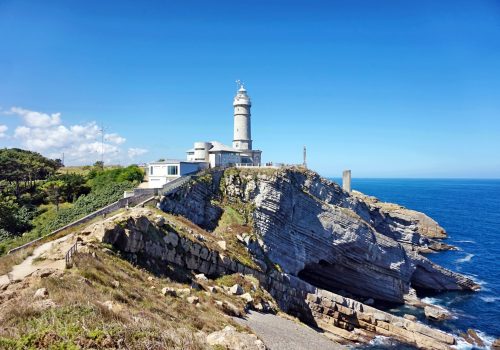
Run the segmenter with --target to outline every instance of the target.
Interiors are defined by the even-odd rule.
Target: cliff
[[[226,246],[218,244],[219,234],[209,232],[187,222],[181,217],[155,212],[150,209],[134,209],[115,218],[89,226],[79,234],[79,239],[86,245],[101,242],[109,244],[124,257],[160,276],[164,275],[173,276],[174,271],[183,276],[195,275],[197,288],[204,288],[206,294],[217,299],[230,297],[239,291],[237,286],[227,289],[209,287],[215,282],[224,280],[233,281],[236,277],[240,282],[249,281],[249,293],[240,297],[247,301],[246,307],[266,312],[273,312],[275,302],[279,304],[280,309],[317,328],[321,328],[331,338],[342,343],[365,343],[373,340],[376,335],[383,335],[426,349],[449,349],[457,340],[451,335],[414,321],[392,315],[356,301],[316,287],[298,278],[269,267],[266,271],[235,255],[234,247],[230,251]],[[318,333],[315,337],[323,337]]]
[[[358,296],[399,303],[415,296],[414,289],[439,291],[450,290],[473,290],[479,288],[472,280],[437,265],[419,253],[420,248],[430,248],[434,237],[442,237],[446,234],[435,222],[424,214],[408,210],[396,205],[381,204],[369,197],[358,194],[351,195],[345,192],[336,184],[321,177],[316,173],[297,168],[263,169],[231,169],[213,172],[199,177],[186,186],[162,199],[159,206],[163,211],[181,215],[208,230],[217,229],[222,215],[229,210],[237,210],[252,227],[248,240],[254,243],[248,247],[253,257],[261,263],[267,259],[285,272],[325,289],[332,291],[343,290]]]

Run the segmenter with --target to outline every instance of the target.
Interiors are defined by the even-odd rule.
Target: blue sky
[[[0,0],[0,146],[31,148],[50,156],[65,155],[68,164],[92,162],[100,158],[99,125],[104,124],[106,136],[106,161],[123,164],[166,158],[185,158],[185,151],[197,140],[217,140],[230,144],[232,137],[232,99],[236,90],[235,79],[243,79],[253,101],[252,116],[254,146],[263,150],[263,161],[301,163],[303,145],[307,145],[309,166],[326,176],[339,176],[343,169],[351,168],[354,177],[500,177],[500,3],[496,1],[230,1],[44,1]]]

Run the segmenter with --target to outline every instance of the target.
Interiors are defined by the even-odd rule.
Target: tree
[[[87,194],[91,189],[86,185],[86,180],[84,176],[79,174],[71,173],[69,174],[62,174],[57,176],[52,179],[55,180],[59,180],[64,182],[64,185],[61,189],[61,194],[67,202],[74,202],[77,198],[83,194]]]
[[[102,161],[96,161],[93,166],[96,168],[101,169],[99,170],[104,170],[104,162]]]
[[[45,157],[38,153],[15,148],[9,149],[0,149],[0,179],[15,185],[14,194],[18,200],[22,193],[33,189],[37,180],[43,180],[55,173],[61,164]]]
[[[65,187],[66,185],[64,181],[60,180],[51,180],[44,183],[41,188],[45,191],[50,201],[56,205],[56,211],[59,211],[59,205],[61,198],[61,194],[64,190],[65,192]]]
[[[4,196],[0,195],[0,226],[1,236],[19,235],[32,227],[30,223],[34,215],[32,210],[25,206],[20,207],[13,196]]]

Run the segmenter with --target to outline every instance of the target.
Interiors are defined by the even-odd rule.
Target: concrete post
[[[343,171],[342,182],[342,186],[343,190],[349,193],[351,192],[351,170],[345,170]]]

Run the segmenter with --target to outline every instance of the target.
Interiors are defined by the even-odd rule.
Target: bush
[[[101,187],[106,186],[111,183],[131,182],[137,184],[141,182],[144,176],[143,172],[137,165],[132,165],[125,168],[119,168],[101,171],[94,171],[89,174],[89,183],[93,189]]]
[[[129,190],[135,186],[129,182],[123,182],[121,183],[112,183],[105,186],[100,186],[87,195],[82,195],[76,200],[71,208],[60,209],[57,213],[54,219],[46,223],[40,230],[42,234],[46,234],[70,223],[93,212],[122,198],[124,191]]]

